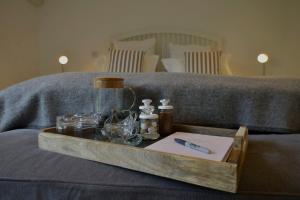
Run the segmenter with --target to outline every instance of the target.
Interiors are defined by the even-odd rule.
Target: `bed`
[[[73,199],[173,199],[285,199],[300,199],[300,172],[299,174],[300,158],[300,79],[294,78],[256,77],[249,78],[243,77],[205,74],[153,72],[143,73],[63,73],[40,77],[17,84],[0,92],[0,199],[6,200],[13,199]],[[135,90],[139,104],[143,98],[151,98],[156,106],[161,98],[170,98],[176,110],[175,122],[223,128],[236,128],[242,125],[247,126],[250,130],[249,146],[238,192],[237,194],[231,194],[129,170],[40,150],[37,143],[37,136],[42,128],[54,126],[56,117],[63,114],[86,113],[93,112],[95,99],[92,79],[101,76],[124,77],[126,85],[131,87]],[[217,49],[223,49],[222,40],[189,33],[159,32],[143,32],[136,34],[132,34],[115,37],[118,41],[134,41],[155,38],[156,42],[153,50],[159,57],[164,58],[169,57],[168,46],[170,42],[180,45],[202,45]],[[162,63],[158,63],[157,71],[165,71]],[[226,66],[222,65],[223,73]],[[138,105],[133,109],[138,110]]]
[[[300,153],[300,124],[299,120],[300,96],[300,79],[270,78],[254,78],[232,77],[212,75],[199,75],[184,73],[162,73],[123,74],[97,73],[66,73],[36,78],[16,85],[0,92],[0,199],[134,199],[266,199],[299,199],[300,191],[299,179]],[[152,97],[156,105],[161,97],[170,97],[177,110],[175,118],[176,122],[227,128],[235,128],[242,124],[257,132],[250,135],[249,149],[239,189],[237,194],[231,194],[145,174],[107,165],[40,150],[37,144],[37,136],[41,128],[55,125],[55,116],[67,113],[88,112],[93,111],[93,92],[92,79],[99,76],[112,76],[124,77],[126,84],[134,89],[139,97],[138,101],[146,97]]]

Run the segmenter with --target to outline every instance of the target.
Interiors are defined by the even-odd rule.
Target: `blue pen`
[[[202,153],[211,154],[212,152],[211,150],[205,147],[200,146],[184,140],[177,138],[174,139],[176,143],[180,144],[188,148],[196,150],[202,152]]]

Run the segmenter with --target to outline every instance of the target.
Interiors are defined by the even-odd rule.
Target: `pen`
[[[175,142],[188,148],[196,150],[202,152],[202,153],[211,154],[212,152],[211,150],[205,147],[200,146],[196,144],[194,144],[190,142],[183,140],[184,139],[175,138],[175,140],[174,138]]]

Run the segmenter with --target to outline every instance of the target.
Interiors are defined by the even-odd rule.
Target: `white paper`
[[[223,161],[227,156],[228,152],[231,148],[234,141],[232,137],[226,137],[214,136],[198,134],[190,133],[177,132],[153,144],[146,147],[146,149],[149,149],[164,152],[187,156],[206,159],[210,160],[219,161]],[[189,148],[175,142],[174,138],[179,138],[206,148],[210,149],[213,153],[208,154],[195,150]]]

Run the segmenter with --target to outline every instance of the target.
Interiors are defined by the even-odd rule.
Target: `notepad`
[[[146,149],[175,154],[187,156],[191,157],[200,158],[217,161],[225,161],[228,157],[233,145],[234,139],[231,137],[227,137],[215,136],[199,134],[179,132],[177,132],[153,144],[146,147]],[[206,154],[186,147],[175,142],[175,138],[182,139],[207,148],[213,152],[210,154]]]

